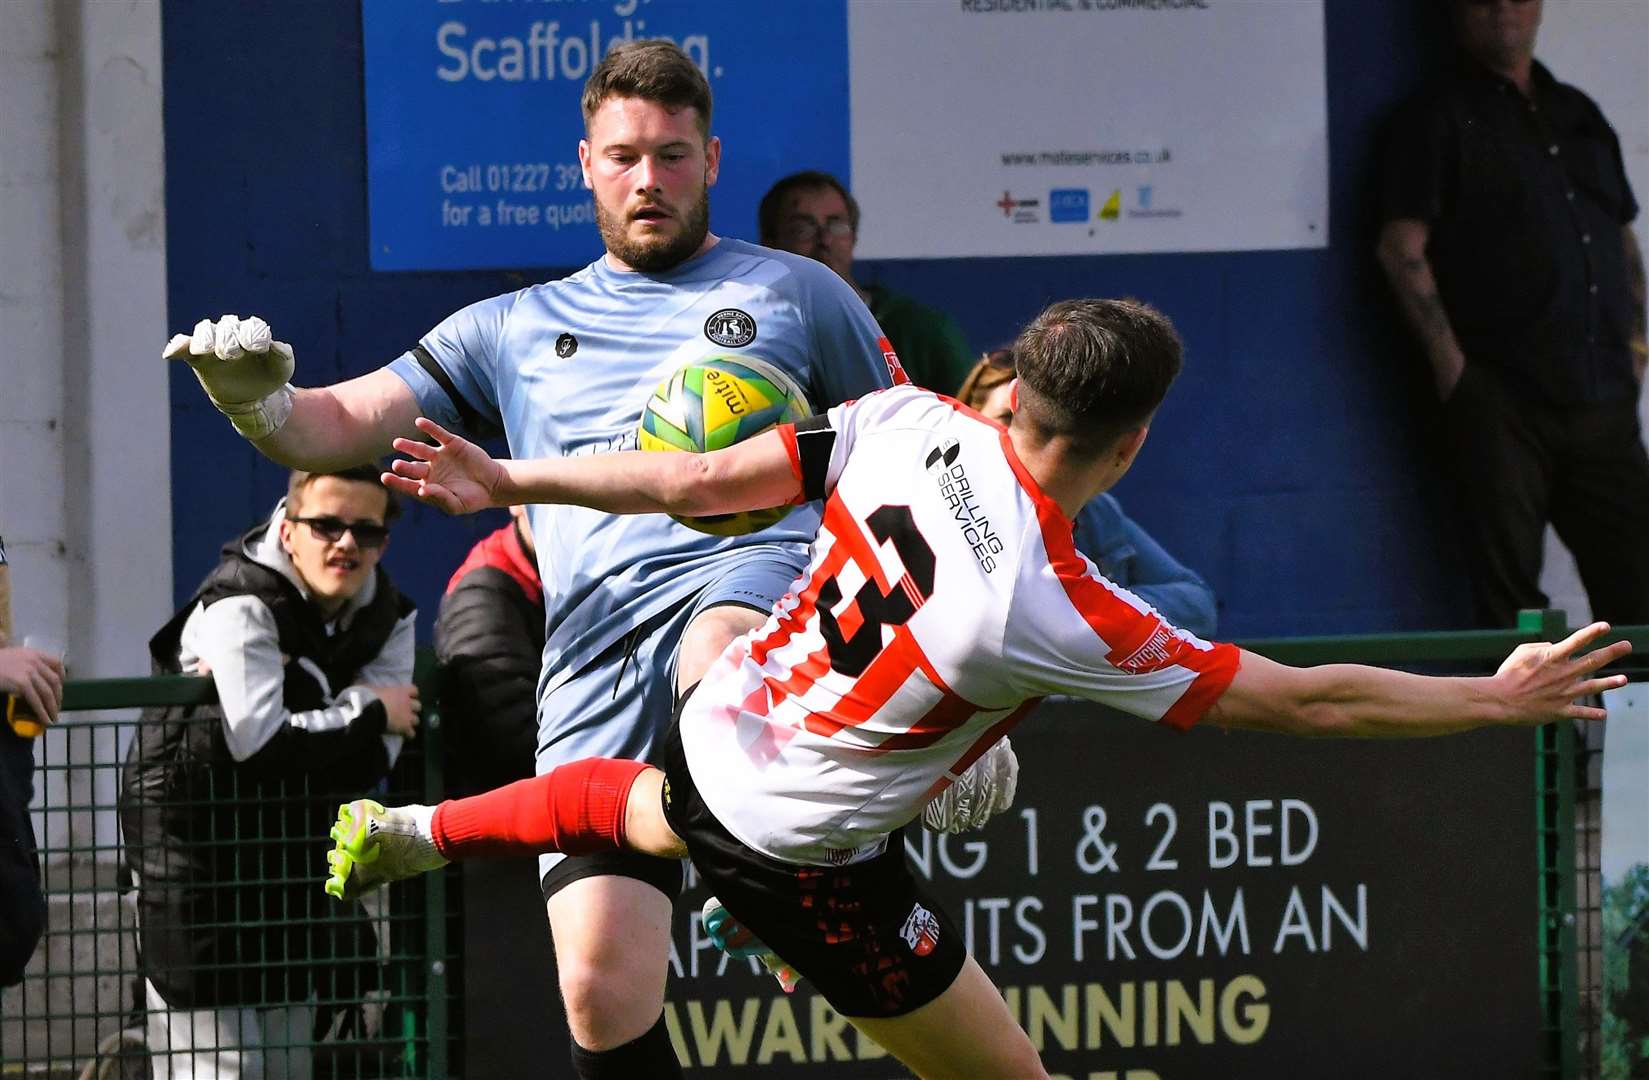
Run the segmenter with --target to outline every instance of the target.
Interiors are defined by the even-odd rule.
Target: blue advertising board
[[[374,270],[466,269],[582,266],[602,250],[576,150],[583,132],[580,99],[584,81],[609,48],[622,41],[665,36],[680,45],[708,77],[715,98],[712,132],[723,140],[722,170],[711,197],[713,231],[754,240],[760,195],[780,176],[802,169],[823,169],[850,183],[847,0],[796,0],[777,7],[768,0],[362,0],[371,263]]]

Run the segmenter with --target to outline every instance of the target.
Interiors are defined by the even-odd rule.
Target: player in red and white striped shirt
[[[829,497],[807,571],[764,626],[722,655],[686,707],[680,725],[686,760],[712,814],[747,847],[787,862],[834,865],[868,856],[1047,693],[1080,694],[1152,720],[1188,728],[1227,685],[1238,668],[1238,650],[1177,631],[1131,595],[1105,582],[1072,546],[1070,521],[1020,459],[1006,430],[949,399],[907,386],[841,406],[780,434],[806,498]]]
[[[456,512],[521,502],[572,502],[612,512],[725,513],[823,496],[826,510],[807,571],[759,630],[733,643],[682,706],[660,770],[637,762],[589,760],[467,800],[386,810],[364,799],[341,811],[330,888],[347,895],[462,857],[545,849],[576,853],[620,847],[692,859],[729,912],[819,989],[832,1005],[923,1077],[1044,1076],[1031,1044],[889,838],[1047,693],[1080,694],[1148,720],[1184,729],[1206,717],[1225,725],[1305,734],[1413,736],[1603,715],[1575,699],[1625,682],[1593,673],[1630,650],[1624,641],[1580,655],[1608,630],[1596,623],[1557,645],[1522,645],[1491,678],[1432,678],[1348,664],[1296,670],[1181,631],[1103,577],[1072,547],[1070,514],[1123,476],[1141,449],[1151,417],[1180,367],[1180,344],[1165,317],[1130,301],[1081,300],[1052,305],[1019,337],[1017,406],[1007,429],[928,391],[896,386],[712,455],[615,454],[574,460],[500,461],[423,420],[437,447],[397,441],[396,488]]]

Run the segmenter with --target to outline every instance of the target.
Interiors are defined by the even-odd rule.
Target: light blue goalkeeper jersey
[[[899,367],[872,316],[847,284],[821,262],[723,238],[710,250],[663,273],[618,272],[601,259],[567,277],[482,301],[455,312],[389,367],[411,387],[425,415],[450,429],[485,438],[502,429],[514,458],[567,456],[633,449],[642,408],[656,385],[683,363],[714,353],[755,356],[782,368],[804,389],[814,412],[889,385]],[[538,700],[631,629],[688,599],[719,575],[777,541],[791,546],[799,573],[819,520],[816,505],[799,507],[773,528],[744,537],[720,538],[695,532],[662,515],[617,516],[572,506],[533,506],[528,511],[544,574],[548,631]]]

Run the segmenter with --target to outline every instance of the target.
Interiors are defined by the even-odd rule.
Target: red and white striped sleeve
[[[1183,730],[1195,724],[1229,686],[1239,667],[1240,651],[1234,645],[1208,642],[1170,624],[1136,596],[1100,577],[1071,544],[1069,524],[1044,512],[1041,522],[1041,543],[1027,543],[1007,623],[1006,658],[1030,690],[1040,694],[1061,693],[1092,699],[1129,713]]]

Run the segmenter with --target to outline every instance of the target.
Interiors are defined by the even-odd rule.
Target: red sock
[[[431,825],[435,846],[447,859],[559,852],[575,856],[624,848],[625,809],[635,780],[650,766],[640,761],[593,758],[558,766],[548,774],[516,782],[473,797],[445,801],[436,808]]]

